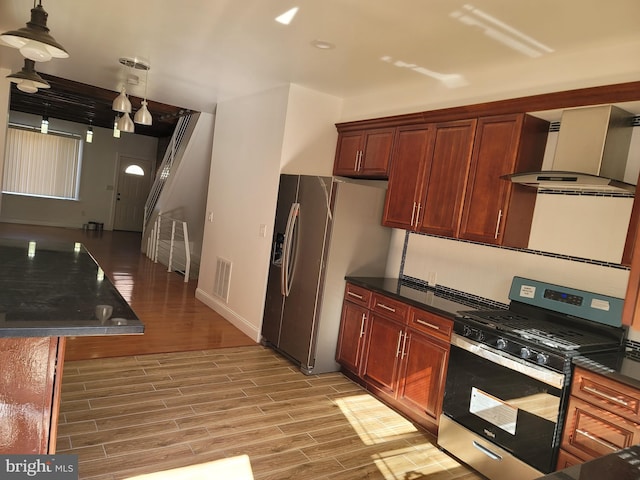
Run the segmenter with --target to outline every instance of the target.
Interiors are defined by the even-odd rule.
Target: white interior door
[[[152,171],[152,161],[143,159],[121,156],[119,160],[115,210],[113,228],[115,230],[135,231],[139,232],[143,231],[144,211],[144,207],[151,187]]]

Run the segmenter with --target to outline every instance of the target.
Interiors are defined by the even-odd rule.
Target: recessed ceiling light
[[[282,14],[275,18],[277,22],[285,25],[289,25],[295,16],[298,11],[299,7],[294,7]]]
[[[311,45],[319,49],[323,49],[325,50],[330,49],[334,49],[335,45],[329,42],[324,41],[320,40],[312,40]]]

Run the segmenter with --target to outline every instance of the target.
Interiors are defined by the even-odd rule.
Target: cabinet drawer
[[[572,384],[572,395],[589,402],[604,409],[615,413],[635,422],[640,423],[640,395],[638,390],[605,377],[583,369],[576,367]]]
[[[433,313],[414,308],[411,308],[409,319],[409,325],[415,329],[449,342],[451,336],[453,325],[453,321]]]
[[[561,449],[559,451],[557,463],[556,470],[562,470],[566,468],[584,463],[580,458]]]
[[[617,415],[574,397],[570,397],[566,424],[562,441],[562,448],[575,455],[589,460],[612,453],[640,442],[640,425],[625,419]]]
[[[361,287],[348,283],[347,282],[345,290],[344,300],[354,303],[358,304],[366,308],[369,308],[370,303],[372,295],[371,291]]]
[[[374,312],[391,319],[406,323],[409,310],[409,305],[402,302],[374,292],[370,310]]]

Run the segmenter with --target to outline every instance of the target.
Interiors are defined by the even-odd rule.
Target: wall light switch
[[[266,232],[267,228],[266,224],[260,224],[259,231],[259,237],[264,238],[266,237]]]
[[[207,220],[210,222],[213,222],[213,212],[209,212],[207,216]]]

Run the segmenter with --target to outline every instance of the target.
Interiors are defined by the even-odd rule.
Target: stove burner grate
[[[610,339],[572,325],[558,324],[547,319],[531,317],[519,314],[509,310],[478,310],[476,311],[462,311],[458,313],[471,320],[481,324],[485,327],[509,335],[524,339],[568,354],[573,352],[590,350],[595,348],[615,346],[615,340]]]

